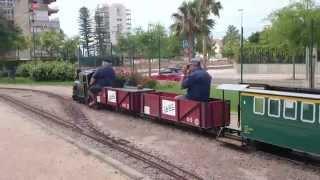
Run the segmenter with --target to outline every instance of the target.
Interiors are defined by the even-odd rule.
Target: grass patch
[[[156,90],[164,92],[168,92],[180,94],[186,94],[186,90],[182,90],[180,84],[178,83],[171,83],[167,84],[161,84],[156,87]],[[239,101],[239,96],[238,92],[225,91],[225,99],[231,101],[231,111],[236,112],[237,112]],[[210,97],[215,98],[221,99],[223,98],[223,94],[221,90],[217,90],[216,87],[212,86],[211,90]]]
[[[163,92],[175,93],[180,94],[186,94],[186,90],[181,89],[181,87],[179,83],[170,83],[166,84],[161,84],[157,85],[156,90]]]
[[[72,81],[62,81],[64,82],[58,81],[35,81],[28,78],[24,78],[18,77],[14,79],[8,78],[0,78],[0,84],[8,84],[15,85],[13,84],[20,85],[48,85],[65,86],[69,86],[73,85],[74,82]]]

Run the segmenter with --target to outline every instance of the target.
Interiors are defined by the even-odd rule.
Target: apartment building
[[[110,43],[117,44],[117,40],[120,35],[126,34],[130,32],[131,30],[131,11],[121,4],[115,4],[109,5],[105,4],[97,8],[97,10],[103,15],[105,26],[109,35],[110,39]]]
[[[13,21],[14,19],[14,10],[15,0],[0,0],[0,13],[4,15],[8,20]]]
[[[30,36],[33,41],[33,45],[31,49],[20,52],[18,56],[22,60],[29,60],[34,58],[41,57],[47,54],[42,50],[39,47],[35,42],[37,35],[42,32],[52,30],[60,31],[60,23],[58,19],[51,19],[50,16],[58,12],[58,9],[53,9],[48,6],[57,0],[15,0],[14,11],[14,21],[22,30],[25,36]]]

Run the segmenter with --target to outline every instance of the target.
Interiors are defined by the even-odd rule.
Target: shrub
[[[64,81],[73,80],[74,78],[75,68],[73,64],[59,61],[53,61],[51,62],[33,62],[24,64],[19,66],[17,71],[17,75],[23,77],[29,77],[36,81]]]
[[[1,78],[6,77],[8,77],[8,73],[4,71],[0,71],[0,76]]]
[[[142,83],[143,77],[138,73],[134,73],[130,75],[129,76],[126,83],[127,86],[137,86]]]
[[[148,77],[145,77],[142,82],[142,86],[146,88],[155,89],[157,87],[158,83],[159,82]]]
[[[114,81],[112,86],[116,88],[122,88],[124,85],[126,81],[126,77],[122,75],[116,75],[116,77]]]
[[[127,72],[127,73],[123,71],[118,71],[120,72],[117,72],[116,78],[113,84],[113,87],[117,87],[117,88],[125,86],[123,85],[129,86],[133,86],[142,87],[146,88],[155,89],[158,84],[158,82],[148,77],[143,77],[141,74],[137,73],[133,73],[131,74]]]
[[[18,66],[16,73],[17,76],[22,77],[30,77],[31,70],[32,66],[35,66],[36,62],[32,62],[30,63],[25,63]]]
[[[58,80],[62,81],[73,80],[74,78],[75,71],[75,67],[72,64],[63,62],[59,62],[52,65],[52,67],[51,76],[52,76],[54,80]]]

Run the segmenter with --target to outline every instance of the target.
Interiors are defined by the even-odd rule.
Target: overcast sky
[[[132,23],[134,28],[139,26],[146,27],[150,23],[155,23],[159,22],[168,27],[172,24],[171,14],[175,12],[179,6],[184,0],[58,0],[53,6],[57,6],[60,10],[56,16],[60,18],[61,27],[68,36],[73,36],[78,34],[78,23],[79,9],[83,6],[85,6],[92,10],[92,14],[98,4],[109,3],[107,4],[116,3],[121,3],[123,4],[132,11]],[[244,27],[246,36],[257,30],[261,30],[267,22],[264,20],[272,11],[280,8],[288,4],[290,0],[220,0],[223,6],[220,18],[216,18],[217,25],[216,26],[213,35],[217,38],[221,38],[225,33],[227,26],[231,24],[240,27],[241,21],[239,9],[244,9]]]

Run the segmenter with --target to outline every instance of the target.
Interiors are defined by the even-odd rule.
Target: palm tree
[[[175,22],[174,23],[171,27],[171,28],[175,33],[176,36],[179,36],[186,37],[188,42],[188,56],[189,62],[191,59],[193,54],[194,40],[195,35],[199,30],[199,26],[198,26],[196,18],[197,8],[195,1],[191,2],[183,2],[181,6],[178,8],[178,12],[173,14],[172,16]]]
[[[198,23],[200,26],[200,32],[202,36],[202,38],[203,44],[202,44],[204,60],[204,67],[206,68],[207,63],[208,59],[208,51],[207,53],[209,36],[211,32],[211,31],[215,25],[215,21],[209,17],[212,15],[217,16],[219,17],[222,7],[221,3],[216,1],[217,0],[196,0],[197,8],[197,17]]]

